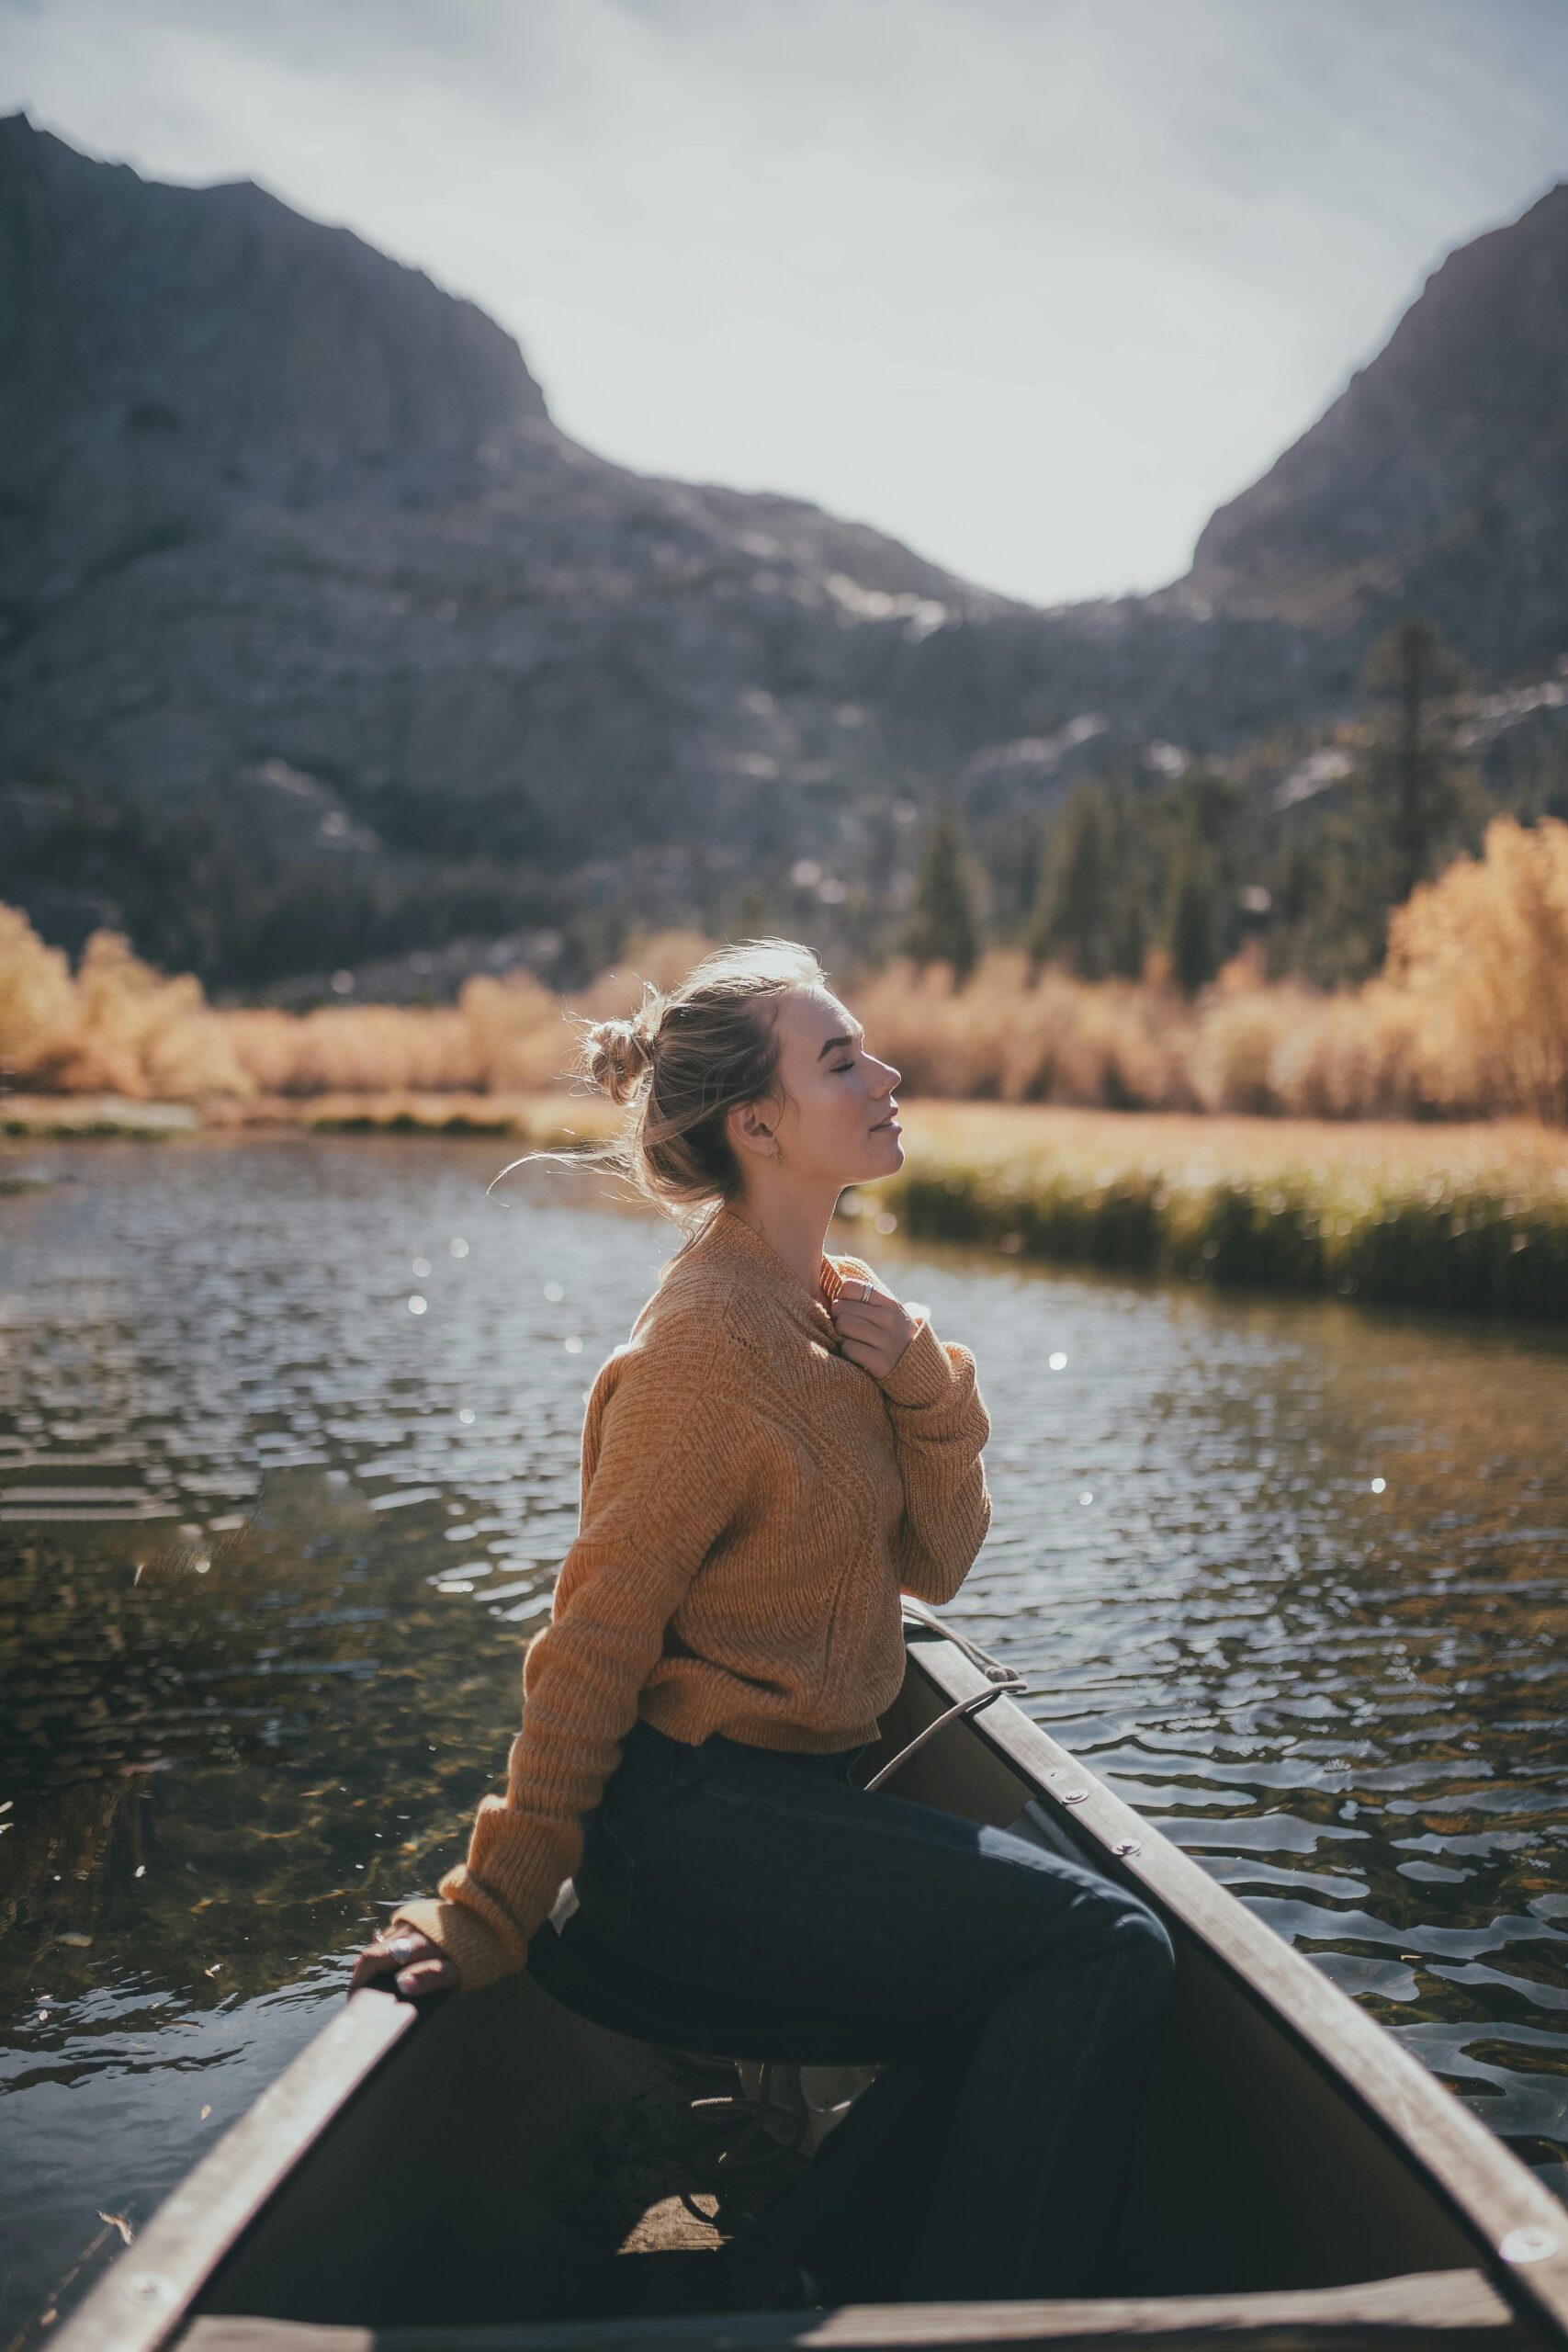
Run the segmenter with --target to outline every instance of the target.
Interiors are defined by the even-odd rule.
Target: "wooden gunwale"
[[[1097,1859],[1194,1937],[1239,1988],[1269,2012],[1443,2199],[1501,2290],[1550,2323],[1555,2339],[1568,2346],[1568,2212],[1529,2169],[1461,2100],[1327,1977],[1032,1719],[1004,1692],[969,1720],[970,1733],[1035,1789],[1065,1828],[1097,1849]],[[962,1699],[986,1687],[985,1674],[955,1646],[912,1627],[908,1634],[911,1660],[949,1701]],[[1534,2259],[1511,2257],[1503,2248],[1512,2237],[1516,2245],[1551,2242],[1551,2250]],[[1088,1792],[1070,1806],[1062,1800],[1068,1790]]]
[[[371,1988],[338,2007],[313,2040],[186,2176],[54,2338],[63,2352],[629,2352],[632,2346],[735,2346],[873,2347],[1135,2342],[1241,2347],[1258,2352],[1369,2352],[1373,2345],[1568,2346],[1568,2226],[1562,2207],[1483,2122],[1331,1982],[1028,1717],[1004,1691],[953,1729],[982,1743],[1105,1868],[1143,1893],[1287,2033],[1438,2193],[1478,2253],[1477,2267],[1413,2273],[1337,2287],[1264,2292],[1148,2297],[1089,2302],[851,2305],[825,2313],[753,2312],[617,2320],[364,2328],[223,2313],[189,2318],[206,2283],[314,2143],[367,2091],[387,2062],[451,1994],[414,2006]],[[943,1702],[967,1698],[988,1687],[982,1670],[954,1645],[906,1621],[908,1660]],[[1536,2230],[1555,2238],[1554,2251],[1539,2262],[1510,2261],[1500,2249],[1510,2233]]]
[[[1174,2352],[1511,2352],[1524,2341],[1506,2305],[1479,2273],[1444,2271],[1310,2291],[1083,2301],[851,2305],[823,2312],[744,2312],[607,2321],[474,2325],[425,2324],[378,2329],[219,2315],[198,2320],[181,2340],[180,2352],[900,2352],[963,2351],[1048,2345],[1056,2352],[1108,2352],[1142,2344]]]
[[[420,2006],[377,1992],[345,1999],[317,2034],[171,2192],[133,2242],[126,2247],[52,2342],[53,2352],[158,2352],[171,2343],[202,2287],[312,2144],[337,2120],[425,2017]]]

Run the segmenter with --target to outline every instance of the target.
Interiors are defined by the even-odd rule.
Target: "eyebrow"
[[[817,1057],[819,1062],[831,1050],[854,1044],[857,1038],[863,1038],[864,1032],[862,1028],[857,1030],[855,1035],[836,1035],[826,1040],[820,1047]]]

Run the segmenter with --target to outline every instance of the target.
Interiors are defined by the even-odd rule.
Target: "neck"
[[[763,1199],[750,1190],[728,1204],[730,1212],[762,1238],[810,1294],[819,1296],[827,1233],[840,1187],[835,1186],[830,1198],[779,1193]]]

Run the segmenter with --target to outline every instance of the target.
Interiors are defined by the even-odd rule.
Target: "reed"
[[[907,1160],[901,1171],[843,1204],[849,1213],[895,1219],[906,1235],[988,1244],[1006,1254],[1224,1284],[1325,1294],[1367,1301],[1558,1320],[1568,1319],[1568,1145],[1536,1126],[1359,1129],[1235,1119],[1198,1120],[1022,1112],[1012,1115],[929,1103],[905,1118]]]

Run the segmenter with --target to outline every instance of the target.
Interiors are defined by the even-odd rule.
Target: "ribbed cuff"
[[[883,1376],[881,1385],[887,1398],[895,1404],[917,1407],[934,1403],[952,1389],[954,1374],[953,1363],[927,1317],[922,1317],[890,1373]]]
[[[507,1948],[468,1906],[439,1898],[424,1898],[403,1903],[392,1914],[384,1933],[395,1926],[406,1926],[426,1935],[457,1965],[462,1992],[476,1992],[526,1965],[526,1947]]]

